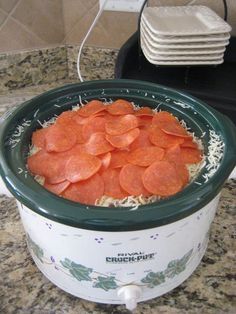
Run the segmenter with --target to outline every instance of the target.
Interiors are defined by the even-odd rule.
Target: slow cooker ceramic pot
[[[165,87],[145,82],[129,80],[106,80],[74,84],[52,90],[37,97],[8,112],[1,118],[0,135],[0,173],[5,186],[16,199],[26,234],[29,250],[36,264],[45,276],[60,288],[76,296],[96,302],[116,304],[125,304],[130,309],[135,308],[137,302],[144,301],[161,295],[176,287],[189,277],[201,261],[207,246],[210,225],[214,218],[222,186],[234,168],[236,161],[236,128],[229,119],[193,97]],[[127,99],[138,105],[166,110],[183,120],[195,135],[202,139],[206,163],[198,176],[184,190],[173,196],[155,203],[140,206],[136,208],[108,208],[79,204],[59,197],[49,192],[39,185],[30,174],[26,166],[26,159],[29,149],[31,135],[34,130],[40,128],[42,123],[85,100],[100,99],[105,101],[114,100],[120,98]]]

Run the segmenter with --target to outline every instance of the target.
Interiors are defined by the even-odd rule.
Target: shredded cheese
[[[21,174],[24,170],[22,168],[18,167],[18,174]]]
[[[33,117],[35,118],[37,115],[39,111],[39,109],[37,109],[34,114]]]
[[[37,120],[37,121],[40,125],[42,128],[46,128],[49,127],[49,126],[54,124],[58,116],[57,115],[53,115],[55,116],[50,119],[51,120],[45,121],[45,119],[42,123],[40,120]]]
[[[34,146],[36,145],[31,145],[29,149],[29,156],[31,156],[35,154],[39,151],[41,150],[41,148]]]
[[[208,153],[206,157],[206,163],[205,167],[207,171],[203,176],[206,182],[215,174],[219,167],[223,156],[224,150],[225,145],[220,136],[213,130],[209,130],[209,134],[210,138],[208,148]]]
[[[139,207],[138,206],[147,204],[155,202],[161,199],[159,198],[161,197],[155,195],[148,197],[144,197],[143,195],[137,196],[129,196],[122,199],[115,199],[111,197],[103,195],[101,199],[97,200],[95,205],[99,206],[108,207],[131,207],[131,210],[135,210]]]
[[[9,140],[8,141],[8,145],[12,148],[16,147],[16,146],[20,141],[21,143],[21,138],[20,138],[23,133],[24,133],[26,128],[31,125],[31,120],[26,120],[24,119],[22,123],[17,126],[16,129]]]
[[[36,175],[34,178],[40,185],[44,185],[45,179],[43,176]]]
[[[190,108],[191,106],[187,104],[177,101],[173,101],[173,103],[185,109],[186,108]]]

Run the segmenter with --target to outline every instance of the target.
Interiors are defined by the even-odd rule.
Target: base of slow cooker
[[[206,250],[209,236],[209,229],[215,215],[219,199],[219,195],[205,206],[195,213],[185,218],[172,223],[154,228],[127,232],[104,232],[81,229],[58,223],[37,214],[17,201],[25,231],[29,250],[38,268],[50,281],[63,290],[75,296],[92,302],[110,304],[127,304],[127,298],[132,299],[132,293],[135,294],[135,301],[140,302],[152,299],[167,293],[178,286],[190,276],[199,264]],[[121,289],[127,293],[120,294]]]
[[[47,273],[40,267],[40,262],[39,264],[37,260],[31,253],[31,256],[37,267],[46,278],[55,285],[62,290],[67,293],[76,297],[92,302],[106,304],[110,304],[119,305],[124,304],[124,301],[122,300],[119,301],[110,299],[103,299],[92,297],[88,297],[88,295],[84,295],[80,292],[76,293],[72,293],[68,288],[60,284],[56,281],[54,279],[51,275]],[[143,302],[162,296],[176,288],[189,278],[200,264],[202,259],[205,254],[207,248],[207,244],[205,248],[205,249],[199,257],[198,263],[191,268],[187,270],[185,276],[171,284],[169,286],[169,290],[167,287],[167,291],[163,293],[159,293],[158,288],[158,287],[151,293],[147,296],[143,297],[141,296],[137,301],[138,303]]]

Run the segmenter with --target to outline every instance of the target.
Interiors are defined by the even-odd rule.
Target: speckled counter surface
[[[193,275],[180,286],[164,296],[139,304],[135,314],[177,313],[192,314],[198,313],[207,314],[236,313],[236,241],[236,222],[235,218],[236,212],[236,181],[230,180],[224,184],[217,214],[211,228],[209,245],[202,262]],[[38,270],[28,252],[23,229],[14,199],[0,195],[0,313],[35,314],[78,314],[97,313],[129,314],[124,306],[120,306],[97,304],[74,297],[62,291],[47,280]],[[12,91],[7,94],[0,96],[0,115],[9,108],[18,104],[50,88],[70,82],[70,80]]]

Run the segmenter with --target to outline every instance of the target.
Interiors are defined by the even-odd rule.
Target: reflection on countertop
[[[135,314],[145,313],[196,314],[201,312],[205,314],[236,313],[236,287],[235,283],[236,263],[235,227],[233,223],[236,209],[236,181],[231,179],[224,184],[217,213],[211,228],[209,245],[202,262],[192,276],[177,288],[171,292],[161,297],[148,301],[139,304]],[[16,205],[15,199],[0,195],[0,239],[1,249],[0,254],[1,258],[0,267],[0,313],[6,313],[59,314],[64,313],[71,314],[104,313],[129,314],[123,305],[108,305],[92,303],[72,296],[64,292],[52,284],[40,273],[29,254],[26,245],[25,236]],[[73,74],[70,78],[43,85],[33,86],[9,91],[0,97],[0,115],[10,108],[54,87],[78,81]]]

